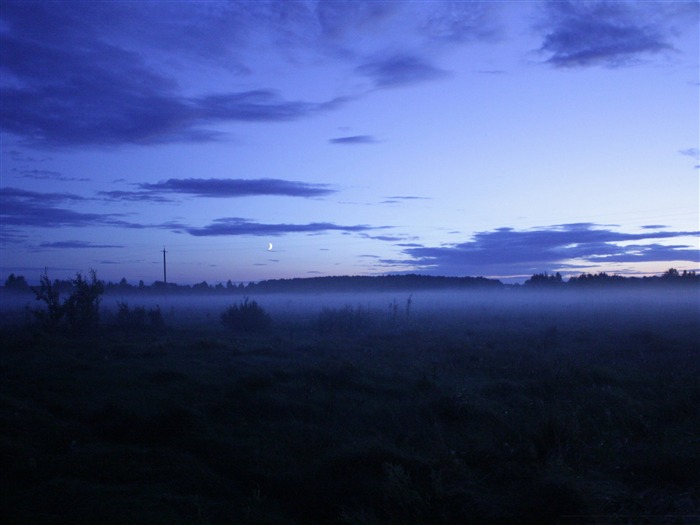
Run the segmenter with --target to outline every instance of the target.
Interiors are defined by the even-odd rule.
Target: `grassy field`
[[[324,309],[272,308],[272,325],[262,333],[246,334],[225,329],[215,309],[194,320],[172,308],[164,310],[165,328],[156,330],[118,325],[110,315],[103,315],[101,332],[87,336],[42,332],[19,316],[1,327],[0,379],[1,523],[6,524],[372,524],[565,523],[575,524],[700,523],[700,314],[695,293],[682,292],[683,297],[619,297],[562,295],[541,301],[533,295],[425,306],[421,297],[382,309],[354,304]]]

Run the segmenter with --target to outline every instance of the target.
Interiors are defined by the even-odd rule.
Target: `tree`
[[[104,291],[104,284],[97,279],[95,270],[90,270],[90,280],[84,278],[80,272],[76,273],[76,278],[71,280],[74,290],[64,304],[64,306],[69,325],[76,333],[84,333],[91,332],[97,329],[99,325],[99,312],[100,296]]]
[[[11,273],[5,282],[5,288],[9,291],[21,293],[30,291],[30,288],[25,279],[22,275],[17,276],[13,273]]]
[[[680,275],[677,269],[673,268],[669,268],[662,276],[662,278],[670,280],[679,278],[681,276]]]
[[[59,299],[60,295],[58,288],[58,281],[52,282],[49,278],[45,269],[40,278],[40,286],[32,289],[37,299],[46,302],[46,310],[36,310],[32,312],[42,327],[48,331],[53,331],[58,327],[60,322],[64,315],[65,310]]]
[[[524,284],[530,286],[554,286],[561,285],[563,282],[561,274],[558,272],[554,275],[549,274],[546,272],[539,274],[534,274],[531,278],[527,280]]]
[[[85,334],[93,331],[99,327],[99,310],[100,296],[104,291],[104,284],[97,279],[95,270],[90,270],[90,280],[83,277],[80,272],[76,273],[76,278],[69,281],[72,290],[68,298],[61,304],[60,299],[60,288],[63,284],[57,280],[52,282],[45,271],[40,277],[40,286],[33,289],[36,299],[46,302],[46,310],[37,310],[32,312],[45,330],[54,331],[60,326],[62,319],[66,318],[71,329],[77,334]]]

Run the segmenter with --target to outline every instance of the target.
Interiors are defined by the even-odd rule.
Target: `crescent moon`
[[[273,247],[273,244],[271,243],[267,243],[269,244],[268,249],[268,251],[272,251]]]

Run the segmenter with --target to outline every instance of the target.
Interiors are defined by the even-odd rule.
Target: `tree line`
[[[700,286],[700,274],[694,271],[681,271],[671,268],[659,276],[629,277],[604,272],[596,273],[583,273],[565,280],[559,272],[552,274],[547,272],[534,274],[521,285],[507,285],[499,280],[480,277],[450,277],[413,274],[371,276],[341,276],[277,279],[235,284],[230,279],[225,283],[210,284],[205,281],[191,285],[155,281],[148,286],[142,279],[135,285],[122,278],[118,283],[99,281],[104,293],[111,295],[152,294],[198,294],[202,293],[233,294],[307,292],[350,292],[373,291],[469,289],[490,290],[508,288],[553,288],[628,287],[669,285],[676,286]],[[42,274],[40,287],[30,286],[24,276],[11,273],[4,283],[4,291],[15,293],[35,293],[42,286],[49,285],[56,294],[72,294],[80,281],[75,279],[49,279],[46,273]]]
[[[660,276],[627,277],[616,274],[609,274],[605,272],[593,273],[583,273],[578,276],[572,276],[565,282],[560,273],[550,274],[546,272],[535,274],[523,284],[527,287],[548,288],[564,287],[568,288],[613,287],[664,286],[668,285],[677,286],[700,286],[700,276],[697,272],[684,270],[680,272],[674,268],[670,268]]]

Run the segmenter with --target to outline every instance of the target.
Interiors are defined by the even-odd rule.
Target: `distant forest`
[[[135,286],[123,278],[118,283],[102,282],[105,294],[161,294],[165,292],[176,294],[243,294],[309,292],[374,292],[404,290],[409,291],[459,289],[491,290],[498,289],[571,289],[594,288],[644,288],[662,286],[700,287],[700,274],[694,271],[679,271],[672,268],[658,276],[628,277],[603,272],[595,274],[586,273],[564,280],[560,273],[550,274],[546,272],[534,275],[522,284],[504,284],[500,280],[481,277],[450,277],[413,274],[372,276],[340,276],[282,279],[277,279],[235,284],[230,280],[225,284],[212,285],[204,281],[190,286],[157,281],[147,286],[141,279]],[[3,287],[4,291],[18,294],[32,293],[35,287],[30,286],[23,275],[10,274]],[[52,281],[54,289],[60,292],[70,293],[74,289],[73,280],[56,280]]]

